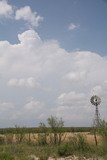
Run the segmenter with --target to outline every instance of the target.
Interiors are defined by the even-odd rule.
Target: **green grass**
[[[8,145],[4,144],[0,145],[0,160],[30,160],[30,155],[35,155],[41,159],[41,160],[45,160],[46,159],[50,156],[56,156],[57,154],[57,146],[47,145],[43,146],[39,146],[35,144],[35,145],[33,144],[21,143],[19,144],[6,144]]]

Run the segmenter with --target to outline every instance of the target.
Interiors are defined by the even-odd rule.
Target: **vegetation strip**
[[[16,129],[14,133],[11,132],[2,134],[0,136],[0,160],[38,160],[34,158],[38,158],[40,160],[57,159],[61,160],[73,158],[76,160],[76,158],[80,160],[87,159],[92,160],[98,160],[102,159],[107,160],[107,124],[105,121],[101,121],[101,124],[99,128],[94,128],[89,132],[73,132],[75,131],[69,132],[63,132],[64,124],[63,120],[52,116],[47,119],[47,124],[45,124],[41,122],[38,128],[39,128],[39,132],[32,132],[34,133],[28,132],[24,132],[23,128],[18,127],[14,128]],[[96,137],[93,135],[96,135],[97,141],[97,145],[96,145],[94,137]],[[93,138],[91,142],[89,138],[90,136]]]

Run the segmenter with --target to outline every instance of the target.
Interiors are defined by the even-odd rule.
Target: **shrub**
[[[5,138],[2,134],[0,137],[0,144],[4,144],[5,142]]]
[[[15,128],[15,136],[17,143],[20,143],[24,140],[25,136],[25,131],[24,133],[25,127],[21,128],[20,127],[16,125]]]
[[[14,157],[8,153],[0,153],[0,160],[14,160]]]
[[[38,144],[43,145],[47,144],[47,135],[48,137],[47,129],[46,125],[44,123],[40,123],[40,126],[39,127],[40,133],[38,133]]]
[[[39,142],[43,143],[41,144],[45,144],[49,143],[50,142],[52,144],[60,144],[64,139],[65,138],[64,135],[63,129],[64,123],[61,117],[59,120],[57,117],[52,116],[47,119],[48,127],[43,123],[40,123],[39,129],[40,133],[38,134],[39,140]],[[48,142],[47,141],[48,138]]]
[[[107,121],[106,123],[103,119],[103,121],[101,121],[100,129],[99,127],[98,130],[99,134],[103,137],[104,140],[107,140]]]
[[[64,127],[64,123],[61,117],[59,120],[57,117],[52,116],[48,118],[47,121],[50,128],[50,130],[52,134],[50,134],[50,142],[55,144],[59,144],[64,140],[62,139],[64,134],[63,135],[62,128]]]
[[[84,137],[83,135],[78,134],[77,137],[77,149],[84,152],[85,151],[91,150],[90,149],[90,147],[88,143]]]
[[[41,145],[46,145],[47,143],[47,139],[45,133],[38,133],[38,144]]]
[[[58,155],[61,156],[68,156],[72,154],[72,146],[68,143],[65,143],[61,144],[58,148]]]
[[[6,137],[6,143],[11,144],[13,143],[13,139],[14,135],[12,134],[7,134]]]

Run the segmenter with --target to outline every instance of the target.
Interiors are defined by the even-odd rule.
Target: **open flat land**
[[[69,132],[66,132],[62,133],[62,140],[64,141],[68,141],[79,135],[81,135],[90,143],[95,143],[95,139],[94,134],[93,134],[89,132],[74,132],[76,133]],[[26,134],[22,135],[23,142],[24,140],[26,141],[37,142],[39,137],[39,135],[44,136],[44,133],[39,133],[41,134],[37,133],[29,133],[31,134]],[[14,143],[15,142],[16,142],[18,137],[20,138],[21,135],[19,134],[4,134],[6,135],[0,134],[0,138],[4,138],[6,141],[10,141]],[[97,135],[97,139],[99,143],[102,141],[102,137],[99,135]],[[48,140],[50,137],[50,136],[54,136],[53,135],[52,133],[48,134],[47,135],[47,142]]]
[[[15,134],[1,134],[0,137],[0,160],[102,160],[105,159],[106,160],[107,157],[106,154],[104,158],[102,156],[104,149],[102,151],[101,149],[102,137],[101,135],[97,135],[98,146],[95,145],[95,139],[93,134],[89,132],[73,132],[75,133],[69,132],[65,132],[60,134],[62,134],[62,142],[59,144],[54,144],[52,141],[50,144],[50,136],[51,138],[55,135],[52,133],[46,134],[46,141],[47,143],[45,145],[44,139],[45,134],[43,133],[33,133],[25,134],[21,133]],[[4,138],[4,142],[3,140]]]

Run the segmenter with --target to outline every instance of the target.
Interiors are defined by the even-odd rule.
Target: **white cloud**
[[[85,99],[86,101],[86,97],[85,94],[81,93],[76,93],[73,91],[72,91],[68,93],[62,93],[58,98],[59,104],[61,105],[74,107],[74,103],[75,105],[76,107],[76,105],[81,106],[81,103],[83,106]]]
[[[0,100],[0,117],[1,125],[0,126],[2,127],[4,127],[7,126],[5,127],[12,126],[14,122],[12,122],[12,118],[14,115],[16,110],[14,104],[11,102]]]
[[[15,19],[17,20],[21,20],[21,19],[27,22],[28,22],[29,25],[33,27],[38,27],[39,24],[42,20],[43,22],[43,17],[40,16],[36,13],[38,12],[33,12],[30,7],[31,6],[26,6],[24,7],[23,7],[17,10],[16,12]]]
[[[85,71],[76,72],[75,70],[75,72],[73,71],[69,73],[66,73],[68,74],[64,76],[64,80],[65,79],[71,82],[78,82],[85,79],[87,74]]]
[[[26,43],[30,43],[30,45],[34,45],[34,43],[40,45],[38,44],[42,41],[41,40],[38,34],[38,33],[33,30],[30,30],[26,31],[24,33],[20,34],[18,34],[18,38],[21,43],[24,44],[25,43],[27,45]]]
[[[8,111],[9,110],[14,109],[14,105],[10,102],[0,101],[0,112],[4,111]]]
[[[40,101],[33,99],[31,101],[25,104],[24,109],[29,111],[34,112],[34,111],[38,112],[38,110],[43,109],[43,105],[44,107],[43,103],[40,102]]]
[[[43,41],[38,34],[33,30],[28,30],[23,33],[18,35],[19,43],[13,45],[6,41],[0,41],[0,74],[3,76],[0,82],[1,90],[3,90],[3,94],[4,98],[8,99],[15,102],[15,107],[12,113],[14,115],[13,118],[18,120],[13,123],[20,121],[20,124],[26,123],[27,124],[32,121],[32,126],[33,124],[34,118],[40,120],[54,114],[61,116],[70,124],[70,116],[75,125],[75,119],[77,115],[77,119],[76,124],[80,124],[80,118],[81,120],[81,124],[89,124],[89,119],[91,119],[91,115],[93,110],[90,106],[90,99],[93,88],[98,95],[101,91],[102,104],[101,102],[102,108],[101,110],[103,117],[106,117],[106,111],[107,83],[107,59],[95,53],[88,51],[84,51],[68,52],[59,46],[58,42],[54,40],[49,40]],[[25,99],[28,97],[34,97],[34,99],[29,102],[25,104]],[[6,116],[3,111],[1,118]],[[30,90],[25,90],[26,86],[30,88]],[[24,113],[26,117],[24,122]],[[3,121],[8,123],[7,119]],[[86,115],[89,115],[88,120]],[[20,117],[20,120],[17,118]],[[23,86],[23,90],[21,89]],[[15,87],[8,87],[13,86]],[[35,89],[32,88],[39,88]]]
[[[84,125],[90,125],[92,120],[91,116],[93,116],[93,112],[92,114],[93,109],[91,109],[91,107],[89,103],[89,98],[86,94],[82,93],[77,93],[73,91],[66,93],[62,93],[58,98],[58,105],[55,112],[58,117],[64,117],[65,121],[66,121],[66,125],[69,125],[69,121],[71,126],[75,125],[78,126],[78,121],[81,126],[84,122]]]
[[[47,118],[51,115],[56,115],[61,117],[67,122],[66,124],[70,125],[75,124],[79,126],[80,125],[90,124],[92,119],[94,106],[93,108],[91,108],[90,97],[94,94],[100,96],[102,100],[101,106],[101,112],[102,116],[107,120],[106,112],[107,112],[106,106],[107,102],[106,98],[107,96],[107,58],[101,56],[96,53],[89,51],[80,51],[68,52],[59,46],[58,41],[54,40],[42,40],[37,32],[31,29],[22,33],[18,34],[19,43],[15,44],[11,44],[7,41],[0,41],[0,74],[2,77],[0,80],[0,85],[1,89],[0,96],[2,97],[0,103],[0,121],[4,126],[3,127],[14,124],[37,125],[37,122]],[[35,12],[28,6],[15,10],[13,8],[6,0],[0,0],[0,17],[11,18],[13,15],[15,20],[23,20],[32,28],[36,28],[43,19],[43,18]],[[80,26],[70,22],[68,29],[72,31],[79,28]],[[25,102],[27,97],[35,97],[26,102]]]
[[[10,79],[7,84],[8,84],[8,86],[18,87],[22,87],[33,88],[38,88],[40,86],[38,82],[36,82],[35,78],[31,77],[30,77],[26,79],[22,78],[19,79],[15,78]]]
[[[9,4],[7,0],[0,0],[0,18],[5,18],[3,17],[7,18],[11,18],[15,20],[24,20],[27,24],[29,28],[34,28],[32,27],[37,28],[39,26],[40,22],[44,21],[43,20],[43,17],[37,14],[37,12],[33,12],[30,6],[25,6],[21,8],[16,10],[16,7]]]
[[[80,26],[73,23],[70,23],[69,27],[67,28],[71,31],[79,28]]]
[[[12,16],[13,12],[13,7],[9,4],[8,3],[6,0],[0,0],[0,16],[3,17],[8,18]]]
[[[66,120],[71,121],[71,118],[73,122],[74,121],[74,117],[80,121],[82,117],[82,120],[84,116],[81,117],[81,114],[82,116],[85,112],[87,115],[87,112],[90,111],[89,104],[88,101],[88,97],[83,93],[77,93],[73,91],[66,93],[62,93],[58,98],[58,104],[57,111],[57,115],[61,117],[65,117]],[[89,116],[90,114],[90,112],[89,112]]]
[[[92,95],[96,95],[96,94],[101,96],[102,92],[102,86],[98,85],[94,87],[91,92]]]
[[[26,126],[26,123],[31,125],[33,124],[34,126],[34,124],[37,120],[38,124],[36,122],[36,125],[39,125],[40,121],[42,121],[42,120],[47,118],[46,116],[48,115],[46,114],[47,110],[46,107],[44,103],[38,100],[33,98],[33,99],[28,102],[25,102],[27,103],[23,106],[22,107],[19,111],[17,111],[15,119],[18,123],[18,119],[20,118]]]
[[[13,127],[15,127],[15,125],[23,126],[30,125],[28,126],[34,125],[34,123],[35,119],[38,123],[38,125],[41,120],[42,122],[42,119],[46,119],[46,115],[45,113],[46,109],[44,107],[44,103],[37,100],[33,98],[33,99],[28,102],[24,103],[26,104],[20,107],[22,108],[18,108],[17,106],[10,102],[0,101],[0,116],[1,124],[0,126],[3,127],[9,127],[9,125]]]

